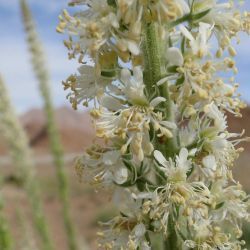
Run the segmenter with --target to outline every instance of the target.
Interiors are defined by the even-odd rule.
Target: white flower
[[[188,250],[190,247],[192,249],[196,247],[196,243],[194,241],[190,240],[185,240],[184,244],[183,242],[184,246],[185,248],[186,246],[185,250],[187,249]]]
[[[158,97],[154,98],[150,103],[150,106],[154,108],[156,107],[161,103],[166,101],[166,98],[162,97]]]
[[[73,107],[76,109],[78,104],[82,103],[86,106],[88,106],[88,103],[92,100],[99,96],[99,97],[102,96],[104,92],[106,87],[111,81],[111,79],[105,78],[99,75],[94,67],[87,65],[83,65],[78,69],[79,75],[72,75],[64,82],[63,83],[65,90],[69,89],[72,91],[68,94],[67,98],[68,97]]]
[[[121,39],[117,37],[117,43],[115,44],[118,49],[122,52],[124,52],[124,53],[128,51],[132,53],[132,54],[136,56],[140,54],[140,47],[138,43],[138,42],[135,41],[127,38],[126,39],[122,38]]]
[[[159,1],[154,1],[149,3],[148,6],[158,19],[157,21],[161,24],[167,21],[176,19],[190,12],[190,10],[189,6],[186,2],[185,0],[177,0],[173,1],[157,0]],[[172,9],[172,13],[171,11]]]
[[[218,108],[214,103],[212,103],[205,106],[204,109],[205,112],[208,117],[214,120],[214,127],[219,131],[225,131],[227,127],[226,117],[225,116]]]
[[[166,159],[160,151],[156,150],[154,152],[154,156],[158,163],[164,167],[161,167],[162,171],[164,171],[166,175],[169,179],[169,181],[176,182],[178,182],[185,181],[187,177],[187,173],[190,168],[191,167],[190,162],[188,159],[189,152],[186,148],[182,148],[180,151],[179,156],[176,156],[176,159],[174,163],[171,159],[168,162]]]
[[[73,58],[77,55],[84,54],[87,52],[92,55],[95,55],[100,48],[109,40],[112,35],[112,29],[116,29],[119,28],[119,24],[116,15],[112,12],[112,8],[107,4],[107,1],[99,0],[91,0],[83,3],[87,6],[85,10],[80,12],[71,17],[65,9],[60,17],[60,22],[57,28],[57,32],[68,32],[71,37],[65,44],[70,52],[70,57]],[[72,36],[76,39],[73,42]]]
[[[184,127],[179,130],[179,135],[181,139],[180,143],[182,147],[187,147],[193,144],[195,141],[197,137],[197,128],[195,128],[195,125],[193,121],[190,121],[187,126]]]
[[[125,167],[117,167],[119,168],[115,169],[113,176],[114,176],[114,181],[118,184],[122,184],[126,182],[128,178],[128,169]]]
[[[200,22],[199,25],[199,27],[197,35],[195,37],[189,32],[185,26],[181,25],[180,26],[180,30],[182,33],[190,42],[191,49],[193,54],[199,57],[202,57],[207,55],[209,51],[209,48],[208,41],[211,35],[212,29],[213,31],[213,26],[209,24]]]
[[[196,237],[197,241],[201,241],[208,238],[208,237],[212,235],[212,234],[210,230],[211,221],[208,219],[209,220],[203,219],[202,221],[202,219],[198,221],[194,224],[194,229],[196,232],[195,239]]]
[[[227,187],[227,183],[226,180],[219,180],[215,182],[214,182],[211,188],[211,193],[214,197],[215,202],[221,206],[217,210],[211,211],[212,213],[211,214],[215,220],[222,221],[225,219],[236,226],[238,225],[238,219],[249,219],[249,211],[248,213],[249,206],[246,201],[247,195],[242,189],[243,188],[239,185],[232,185]]]
[[[128,101],[135,105],[143,105],[147,104],[147,99],[144,94],[144,90],[145,86],[143,82],[143,75],[142,71],[140,67],[135,67],[133,70],[133,76],[131,73],[128,69],[122,69],[121,74],[121,81],[124,85],[123,89],[122,90],[127,98],[128,98]]]
[[[145,225],[142,223],[140,223],[135,226],[133,230],[133,234],[131,234],[131,238],[130,239],[134,244],[135,249],[137,249],[139,247],[143,250],[150,250],[151,248],[148,244],[147,240],[145,239],[145,235],[147,231]]]
[[[167,22],[174,20],[190,12],[189,6],[185,0],[181,0],[167,1],[164,0],[152,1],[128,0],[117,0],[118,12],[118,16],[122,19],[125,24],[129,24],[131,26],[138,23],[143,21],[142,17],[142,13],[149,11],[152,13],[148,17],[162,25]]]
[[[133,158],[136,163],[142,162],[145,156],[149,156],[152,152],[154,148],[149,135],[150,126],[151,124],[156,133],[157,137],[164,137],[167,139],[173,136],[172,131],[177,129],[176,123],[163,120],[162,113],[153,111],[161,103],[166,101],[166,98],[160,97],[155,98],[149,102],[144,93],[144,87],[142,71],[139,67],[135,67],[133,71],[133,76],[128,69],[123,69],[121,72],[121,85],[118,84],[120,91],[119,95],[110,96],[106,95],[100,98],[101,109],[96,110],[91,113],[95,120],[96,124],[96,132],[98,137],[104,138],[107,140],[111,140],[116,139],[120,141],[122,154],[126,154],[128,150],[132,154]]]
[[[198,3],[201,1],[196,1],[195,5],[197,5],[197,7],[195,7],[197,12],[200,12],[206,10],[211,10],[200,20],[202,21],[209,24],[214,25],[216,32],[216,37],[219,41],[220,44],[223,49],[231,44],[230,43],[230,38],[236,35],[241,29],[241,18],[240,14],[235,11],[236,7],[233,2],[226,2],[222,3],[216,0],[205,0],[207,1],[203,1],[203,3]]]
[[[105,108],[111,111],[115,111],[119,110],[123,108],[123,104],[122,104],[121,100],[120,100],[117,98],[105,95],[100,98],[100,105]]]
[[[128,177],[128,170],[124,165],[122,161],[120,151],[114,150],[105,152],[105,150],[99,147],[94,148],[90,148],[79,158],[77,163],[79,170],[84,172],[82,176],[86,180],[91,183],[92,182],[95,184],[111,185],[111,184],[115,183],[120,185],[127,181]]]
[[[150,140],[149,135],[149,125],[150,121],[156,118],[153,113],[146,111],[140,110],[140,108],[126,108],[117,110],[116,112],[102,111],[96,121],[97,133],[97,137],[105,138],[109,140],[115,139],[119,140],[122,144],[121,149],[122,154],[126,154],[128,149],[132,154],[134,161],[138,163],[143,160],[145,155],[150,155],[153,150],[153,146]]]
[[[137,225],[136,225],[134,229],[134,233],[136,238],[139,239],[145,235],[146,231],[145,225],[141,223]]]
[[[184,62],[184,59],[182,54],[179,48],[173,47],[171,47],[167,49],[166,55],[166,59],[168,63],[168,66],[182,66]]]
[[[119,151],[108,151],[104,153],[102,157],[103,163],[106,165],[112,165],[116,163],[119,159],[120,158],[120,154]]]
[[[209,156],[205,156],[202,160],[202,163],[205,169],[205,171],[209,176],[213,176],[217,168],[217,166],[216,159],[214,155],[207,155]]]

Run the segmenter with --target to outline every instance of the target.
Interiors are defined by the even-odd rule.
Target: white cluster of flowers
[[[233,80],[237,70],[233,57],[237,55],[232,40],[239,42],[239,32],[250,33],[250,13],[240,11],[240,2],[231,0],[74,0],[69,4],[76,7],[78,11],[72,16],[65,10],[61,15],[57,31],[69,33],[69,39],[63,42],[69,51],[69,59],[77,58],[81,64],[77,74],[70,75],[63,85],[69,91],[68,97],[75,110],[80,104],[91,107],[90,113],[94,121],[97,137],[102,139],[86,151],[77,161],[77,169],[83,178],[93,184],[103,187],[111,187],[121,213],[106,225],[106,230],[99,234],[101,247],[107,249],[154,249],[154,238],[160,235],[164,242],[164,249],[237,250],[243,248],[241,225],[243,220],[249,220],[249,198],[232,176],[232,166],[242,149],[238,144],[245,139],[241,138],[243,133],[231,133],[227,131],[226,112],[240,116],[240,109],[245,106],[237,93],[238,84]]]

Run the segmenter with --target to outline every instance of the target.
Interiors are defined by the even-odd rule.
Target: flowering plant
[[[239,41],[238,32],[250,33],[250,13],[240,13],[240,5],[237,1],[197,0],[74,0],[69,5],[77,7],[78,12],[71,15],[64,9],[56,31],[69,33],[69,39],[63,42],[69,51],[69,59],[77,58],[81,65],[77,73],[70,76],[63,83],[65,90],[69,90],[68,98],[75,110],[80,104],[91,107],[90,113],[95,124],[96,136],[102,140],[87,149],[77,162],[77,169],[84,179],[99,187],[108,187],[112,189],[121,214],[104,225],[105,230],[99,234],[101,247],[105,249],[156,249],[153,242],[156,236],[163,240],[162,248],[171,250],[178,249],[226,250],[233,249],[242,249],[244,242],[240,240],[242,234],[241,225],[243,220],[249,220],[249,204],[248,197],[238,182],[234,180],[231,169],[242,148],[237,146],[242,140],[249,140],[241,135],[227,131],[226,111],[240,117],[240,110],[245,105],[239,98],[237,91],[238,86],[231,74],[238,73],[233,57],[237,55],[232,40]]]

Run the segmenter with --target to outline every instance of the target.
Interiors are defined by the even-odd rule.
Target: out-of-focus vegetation
[[[244,225],[243,228],[243,238],[242,236],[243,240],[247,241],[246,242],[246,249],[250,249],[250,230],[249,225]]]
[[[2,197],[0,195],[0,245],[1,249],[10,250],[12,249],[12,240],[9,229],[8,222],[7,222],[3,212],[3,208],[4,204]]]
[[[15,111],[8,96],[7,90],[2,80],[0,78],[0,126],[0,130],[4,139],[9,146],[9,150],[12,157],[13,163],[17,168],[17,172],[19,176],[23,181],[25,191],[30,203],[34,224],[40,238],[40,244],[42,250],[54,250],[54,244],[49,231],[42,204],[42,198],[40,192],[40,186],[35,171],[32,155],[27,137],[19,121]],[[39,88],[44,101],[44,108],[47,119],[47,128],[50,140],[50,144],[51,152],[53,156],[56,169],[56,174],[60,199],[62,208],[62,218],[64,222],[66,233],[68,240],[68,249],[73,250],[78,249],[73,224],[70,215],[70,211],[69,190],[67,176],[64,168],[63,153],[57,128],[54,121],[54,114],[52,100],[49,87],[49,76],[44,58],[44,54],[37,34],[30,10],[25,0],[20,0],[20,4],[23,17],[23,21],[27,37],[27,41],[31,56],[31,60],[34,72],[37,78],[39,84]],[[0,235],[1,244],[0,249],[12,249],[7,223],[4,219],[4,215],[0,214],[0,222],[1,222]],[[2,212],[2,202],[0,205],[0,213]]]
[[[49,75],[44,58],[44,54],[38,37],[32,17],[31,13],[25,0],[21,0],[21,7],[23,16],[23,20],[25,28],[27,35],[27,41],[31,55],[33,68],[39,84],[39,88],[44,101],[44,109],[46,114],[47,120],[47,126],[50,142],[50,147],[54,160],[54,164],[56,168],[56,174],[58,183],[59,193],[62,205],[62,215],[64,222],[68,238],[68,245],[70,250],[76,250],[77,246],[75,234],[73,225],[71,221],[70,214],[69,192],[67,176],[64,169],[63,153],[62,148],[59,137],[59,133],[55,124],[53,107],[52,100],[49,88]]]

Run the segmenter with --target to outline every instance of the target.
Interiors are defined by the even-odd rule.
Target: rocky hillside
[[[87,112],[78,112],[74,111],[73,112],[71,108],[63,107],[56,110],[56,123],[58,127],[63,145],[65,152],[69,153],[82,151],[82,149],[91,143],[93,136],[93,132],[90,119]],[[30,143],[31,146],[36,153],[49,153],[48,144],[48,135],[46,129],[46,119],[44,113],[41,109],[32,109],[20,117],[21,122],[27,133],[29,137]],[[7,153],[7,149],[4,145],[2,138],[0,141],[0,155],[4,155]]]

